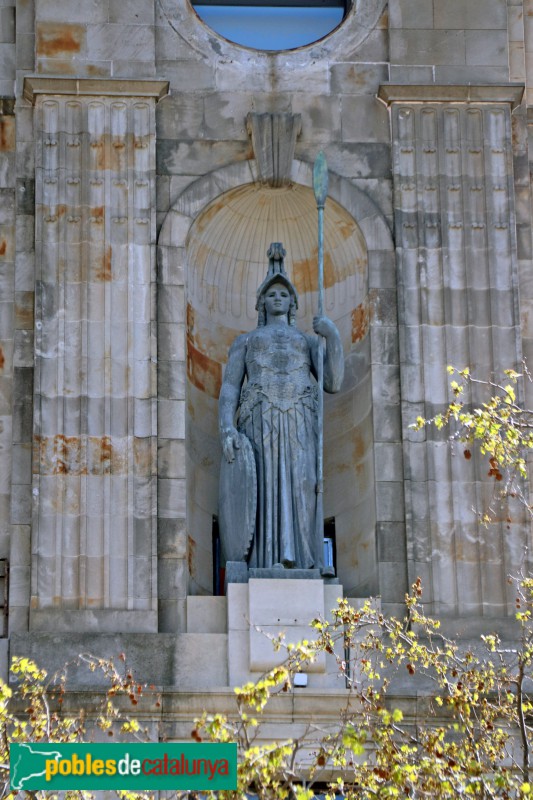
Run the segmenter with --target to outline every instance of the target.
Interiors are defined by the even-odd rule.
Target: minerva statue
[[[272,243],[268,251],[269,263],[267,276],[257,291],[258,324],[255,330],[238,336],[231,346],[219,400],[219,424],[223,456],[219,513],[221,537],[227,560],[246,561],[249,567],[262,568],[276,567],[323,570],[323,528],[322,491],[317,487],[318,407],[317,367],[319,352],[318,337],[301,332],[294,323],[299,296],[284,270],[285,251],[280,243]],[[323,378],[324,389],[330,393],[339,392],[343,378],[344,366],[342,346],[337,327],[325,315],[313,319],[313,330],[325,339]]]

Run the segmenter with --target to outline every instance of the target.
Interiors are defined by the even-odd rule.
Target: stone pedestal
[[[235,561],[226,562],[225,581],[226,592],[229,585],[235,583],[239,584],[246,583],[251,579],[306,580],[322,580],[327,584],[339,584],[339,580],[334,574],[333,568],[331,568],[331,575],[324,574],[318,569],[294,569],[286,568],[281,565],[275,565],[269,568],[249,568],[245,562]]]
[[[320,569],[287,569],[279,565],[269,568],[251,568],[249,571],[249,578],[261,579],[292,580],[321,580]]]
[[[229,584],[227,594],[228,626],[228,677],[231,686],[257,680],[262,673],[283,662],[287,656],[286,648],[275,651],[272,640],[284,633],[284,643],[296,643],[304,639],[311,640],[317,637],[309,622],[318,616],[327,618],[342,594],[342,587],[338,585],[326,585],[319,579],[302,580],[287,578],[258,579],[250,578],[247,584]],[[323,654],[305,670],[309,677],[308,684],[310,688],[327,687],[342,688],[335,657]]]

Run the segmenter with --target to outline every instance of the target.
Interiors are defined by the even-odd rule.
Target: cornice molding
[[[394,102],[415,103],[419,102],[429,103],[433,102],[452,103],[509,103],[513,109],[521,103],[525,88],[524,84],[513,83],[501,85],[489,84],[423,84],[416,85],[410,84],[396,84],[389,83],[380,85],[377,97],[389,106]]]
[[[33,104],[39,95],[101,96],[122,97],[153,97],[157,101],[169,93],[169,81],[157,79],[89,78],[78,78],[59,76],[42,76],[30,75],[24,77],[23,92],[23,98]]]

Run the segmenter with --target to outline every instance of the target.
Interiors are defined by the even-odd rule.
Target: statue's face
[[[291,299],[290,292],[284,284],[280,283],[275,283],[270,286],[265,294],[265,308],[268,316],[278,316],[287,315],[289,311]]]

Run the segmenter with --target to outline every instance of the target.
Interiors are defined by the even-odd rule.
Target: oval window
[[[213,30],[232,42],[263,51],[273,51],[297,48],[317,41],[335,29],[345,17],[349,7],[348,0],[286,0],[251,0],[203,0],[192,4],[203,21]]]

